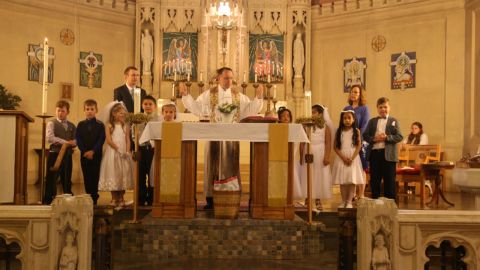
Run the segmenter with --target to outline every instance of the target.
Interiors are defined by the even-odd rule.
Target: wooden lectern
[[[2,173],[2,187],[0,190],[0,203],[27,204],[26,194],[27,188],[27,166],[28,144],[28,126],[29,122],[35,122],[32,118],[23,111],[5,110],[0,110],[0,149],[2,149],[2,161],[0,164],[0,170]]]

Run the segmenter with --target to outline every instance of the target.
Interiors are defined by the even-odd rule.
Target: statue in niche
[[[294,76],[297,77],[304,77],[302,76],[303,68],[305,63],[304,46],[302,39],[302,35],[301,33],[297,33],[296,38],[294,42],[293,49],[293,62]]]
[[[153,42],[153,38],[148,29],[144,29],[144,33],[141,34],[141,57],[143,65],[143,73],[150,73],[151,71],[151,66],[153,62],[154,51],[153,50],[154,43]]]
[[[379,232],[375,235],[374,240],[374,248],[373,248],[371,261],[372,267],[373,270],[389,270],[392,268],[391,267],[388,250],[386,246],[385,245],[385,239],[384,235],[380,232]]]
[[[76,270],[77,268],[78,256],[78,249],[75,243],[75,234],[72,230],[68,230],[65,235],[65,243],[60,255],[59,268],[61,270]]]

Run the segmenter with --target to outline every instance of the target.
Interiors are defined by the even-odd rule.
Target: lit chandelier
[[[229,30],[235,28],[237,25],[237,20],[239,16],[238,5],[235,1],[231,2],[226,0],[221,0],[217,2],[213,2],[210,7],[209,12],[210,21],[213,27],[223,30]]]

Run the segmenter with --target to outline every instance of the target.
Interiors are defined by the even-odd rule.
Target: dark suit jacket
[[[128,112],[133,113],[134,109],[134,103],[133,98],[126,84],[123,85],[115,89],[114,90],[114,100],[121,101],[124,103],[128,111]],[[146,95],[146,91],[143,89],[141,89],[141,100],[143,100]],[[143,112],[143,109],[140,110]]]
[[[398,155],[397,148],[396,144],[402,141],[403,139],[398,121],[393,117],[389,116],[387,120],[386,128],[385,132],[386,136],[385,145],[385,160],[393,162],[398,162]],[[369,120],[365,131],[363,134],[363,139],[369,143],[366,154],[367,160],[369,160],[371,150],[372,150],[374,143],[373,139],[374,139],[377,127],[379,117],[376,117]]]

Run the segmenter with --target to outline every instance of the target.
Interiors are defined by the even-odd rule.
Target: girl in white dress
[[[324,209],[320,200],[332,198],[332,184],[330,166],[330,159],[332,135],[329,125],[329,119],[328,110],[324,107],[318,104],[312,105],[312,117],[320,117],[324,123],[313,127],[310,140],[311,144],[311,154],[313,154],[312,173],[312,199],[315,199],[315,204],[318,211]],[[307,168],[306,163],[300,166],[299,177],[295,179],[297,183],[294,184],[294,188],[300,188],[300,196],[302,199],[307,198]],[[304,148],[304,153],[306,153],[306,144]]]
[[[127,111],[123,103],[115,101],[106,106],[105,110],[109,111],[109,116],[107,121],[105,121],[106,147],[102,159],[100,171],[99,190],[110,191],[112,196],[111,205],[122,208],[125,204],[124,198],[125,190],[133,188],[133,162],[130,149],[131,145],[130,136],[130,127],[125,123],[125,119]]]
[[[338,207],[352,208],[352,201],[355,195],[355,185],[361,184],[365,184],[365,180],[361,162],[359,155],[358,155],[362,145],[361,142],[361,134],[357,126],[354,110],[349,110],[347,111],[343,111],[340,116],[340,123],[335,135],[334,145],[334,149],[337,156],[334,162],[332,172],[334,184],[339,184],[342,198],[342,204]]]

